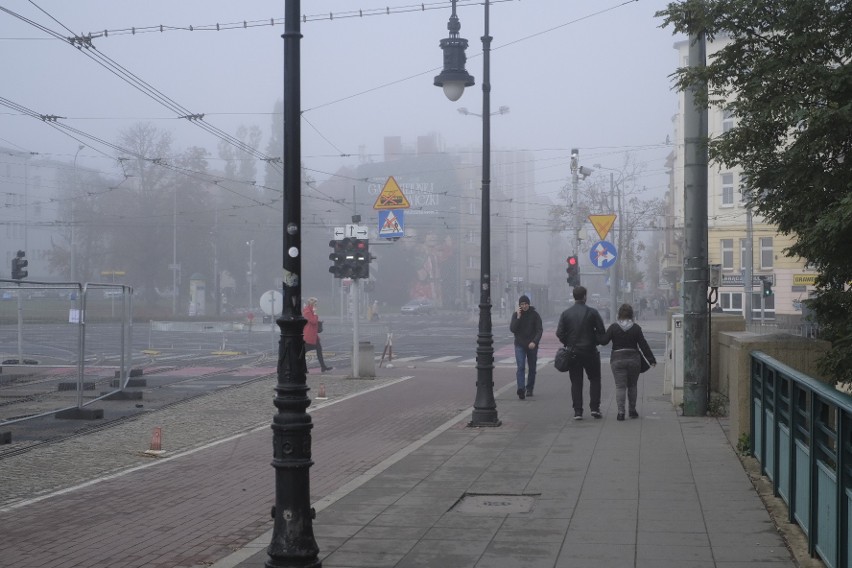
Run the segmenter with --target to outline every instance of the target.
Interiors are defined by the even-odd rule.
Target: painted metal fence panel
[[[807,536],[810,555],[819,557],[830,568],[850,567],[852,544],[852,468],[852,397],[791,368],[761,352],[752,352],[751,407],[754,413],[751,420],[751,452],[761,462],[762,472],[775,483],[775,493],[785,501],[790,513],[790,520],[799,524]]]

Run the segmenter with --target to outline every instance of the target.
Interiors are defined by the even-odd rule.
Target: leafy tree
[[[696,105],[717,105],[732,112],[738,121],[733,130],[709,142],[710,158],[729,167],[740,166],[749,181],[744,193],[749,206],[786,235],[794,235],[796,242],[784,252],[789,256],[803,258],[819,272],[816,297],[808,302],[821,328],[821,336],[832,342],[832,349],[820,362],[820,370],[839,381],[852,382],[852,292],[847,284],[852,280],[852,256],[846,253],[852,238],[852,162],[849,157],[852,140],[852,39],[852,2],[846,0],[688,0],[672,3],[657,15],[677,32],[693,35],[703,32],[709,40],[725,40],[704,68],[679,68],[675,74],[677,89],[706,82],[707,92],[696,97]]]

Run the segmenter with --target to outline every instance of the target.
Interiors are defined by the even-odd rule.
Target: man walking
[[[534,307],[530,306],[530,298],[523,294],[519,299],[517,310],[511,315],[510,330],[514,335],[514,344],[517,369],[517,394],[520,400],[524,400],[526,396],[533,396],[536,375],[537,355],[539,344],[543,331],[542,320]],[[529,366],[525,385],[525,365]]]
[[[564,345],[573,347],[577,354],[569,368],[574,416],[574,420],[583,420],[583,371],[587,376],[590,384],[589,393],[591,415],[596,419],[603,418],[600,411],[601,397],[601,365],[600,356],[597,346],[606,331],[601,317],[597,310],[586,305],[587,289],[581,285],[573,288],[574,305],[563,312],[560,317],[556,333],[558,339]]]

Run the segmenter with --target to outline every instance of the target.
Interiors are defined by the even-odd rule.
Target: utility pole
[[[618,255],[612,267],[610,277],[610,321],[615,322],[617,318],[618,302],[618,289],[620,285],[619,268],[622,257],[622,251],[619,244],[617,251]],[[610,171],[610,200],[613,213],[616,211],[614,174]],[[621,217],[619,214],[618,218],[621,222]],[[620,239],[620,231],[618,236]],[[612,241],[615,242],[615,237]]]
[[[573,227],[574,231],[573,254],[579,256],[580,228],[580,224],[578,202],[579,163],[579,150],[575,148],[571,150],[571,158],[570,167],[572,174],[572,202],[573,214]]]
[[[684,119],[685,152],[684,169],[685,256],[683,261],[684,287],[683,307],[684,313],[683,415],[688,416],[706,416],[708,402],[709,366],[708,306],[707,301],[708,278],[707,237],[708,226],[707,221],[708,128],[706,103],[699,109],[694,101],[707,87],[706,83],[695,82],[685,90]],[[704,31],[700,31],[697,35],[690,35],[689,67],[699,68],[706,66],[706,40]]]
[[[753,220],[751,208],[747,206],[746,209],[746,257],[743,283],[745,316],[746,324],[751,324],[753,320],[753,269],[754,265],[753,244]],[[762,299],[764,294],[761,294]]]

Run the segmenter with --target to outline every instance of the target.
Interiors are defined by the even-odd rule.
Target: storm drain
[[[465,514],[484,515],[504,515],[530,512],[534,505],[537,495],[511,494],[477,494],[466,493],[450,510]]]

